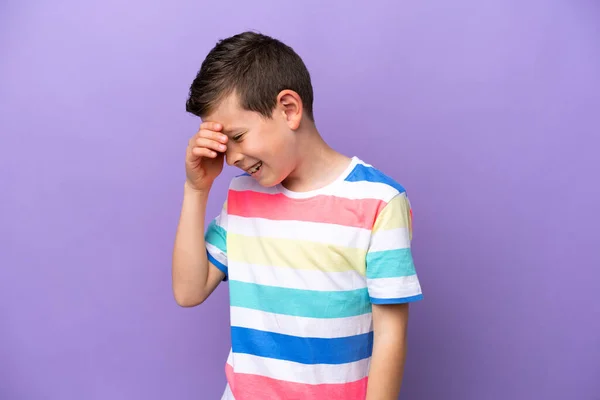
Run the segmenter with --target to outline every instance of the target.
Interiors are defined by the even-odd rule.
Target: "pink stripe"
[[[321,195],[306,199],[292,199],[280,193],[276,194],[270,194],[251,191],[238,191],[230,190],[228,196],[228,214],[251,218],[263,218],[273,220],[293,220],[313,222],[329,223],[360,228],[371,229],[377,216],[386,203],[377,199],[351,199],[333,196]]]
[[[349,400],[364,400],[366,396],[367,382],[367,377],[357,381],[341,384],[326,384],[314,385],[297,383],[278,380],[262,376],[249,374],[235,373],[231,365],[226,363],[226,374],[229,385],[236,400],[279,399],[301,399],[324,400],[340,399]]]

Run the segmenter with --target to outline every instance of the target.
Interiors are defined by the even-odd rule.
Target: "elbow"
[[[189,308],[197,306],[203,303],[204,299],[198,299],[190,297],[179,296],[175,296],[175,300],[178,306],[185,308]]]
[[[174,289],[173,292],[175,301],[177,305],[184,308],[188,308],[197,306],[203,303],[207,298],[198,293],[187,293],[182,290],[178,290]]]

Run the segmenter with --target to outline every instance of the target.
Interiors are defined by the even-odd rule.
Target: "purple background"
[[[203,306],[188,310],[176,306],[170,289],[171,250],[182,197],[184,148],[200,121],[183,111],[188,88],[202,60],[217,39],[251,28],[283,39],[302,55],[314,78],[317,125],[328,142],[348,155],[356,155],[389,173],[407,187],[415,210],[415,256],[426,299],[412,308],[409,351],[402,398],[416,400],[475,400],[600,399],[600,256],[598,248],[600,161],[600,3],[589,0],[409,2],[379,1],[350,5],[348,1],[225,1],[36,1],[4,1],[0,5],[0,400],[218,399],[224,388],[224,366],[229,345],[226,283]],[[208,210],[213,217],[224,198],[227,181],[236,171],[228,168],[216,186]]]

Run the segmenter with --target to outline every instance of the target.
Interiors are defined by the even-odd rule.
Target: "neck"
[[[292,172],[282,183],[283,186],[292,191],[301,192],[315,190],[325,186],[334,181],[347,167],[350,161],[350,158],[332,149],[323,139],[313,123],[311,122],[298,129],[296,133],[297,147],[296,159],[297,159],[296,167]]]

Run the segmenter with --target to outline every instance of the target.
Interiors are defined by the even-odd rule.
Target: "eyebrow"
[[[230,135],[234,133],[239,133],[237,132],[245,130],[245,128],[238,127],[234,127],[232,128],[224,128],[222,129],[222,133],[229,136]]]

